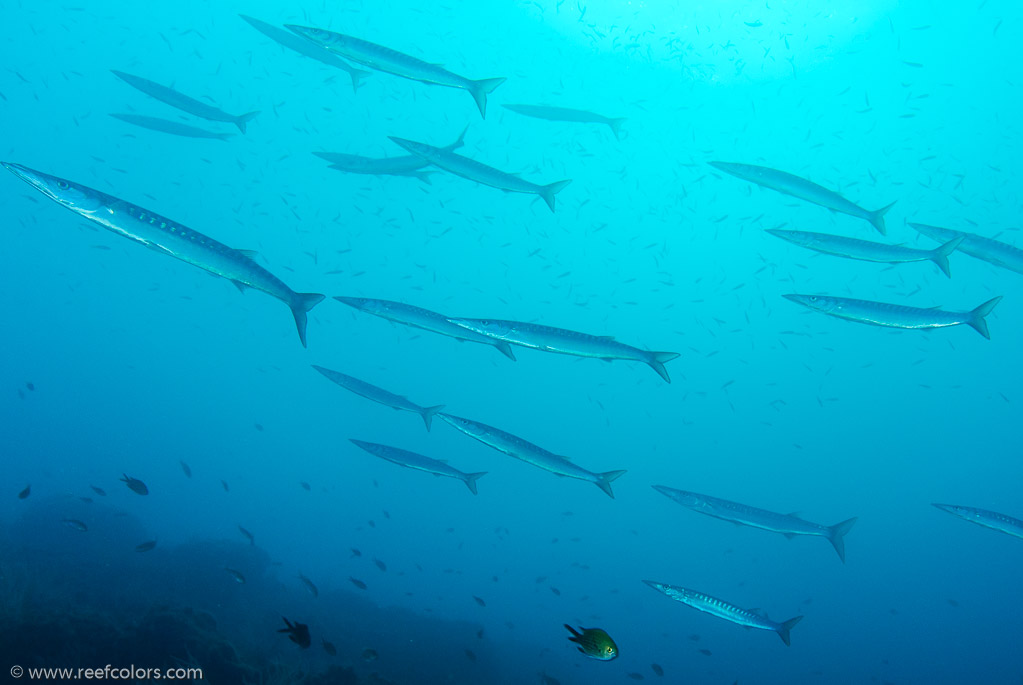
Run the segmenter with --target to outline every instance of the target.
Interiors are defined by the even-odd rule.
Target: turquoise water
[[[84,184],[175,220],[234,248],[259,251],[258,263],[298,291],[329,295],[311,313],[305,350],[285,305],[115,236],[59,207],[11,175],[0,177],[6,228],[0,277],[4,290],[0,514],[5,607],[26,629],[46,617],[105,616],[124,626],[159,605],[205,611],[242,657],[312,674],[337,666],[397,683],[633,682],[740,683],[1019,683],[1021,541],[957,520],[929,505],[947,501],[1023,517],[1019,494],[1020,274],[954,252],[949,280],[932,263],[874,264],[813,253],[764,233],[777,227],[933,248],[906,221],[948,226],[1020,246],[1020,6],[999,1],[963,6],[884,2],[834,9],[810,3],[386,3],[199,3],[4,3],[0,33],[0,159]],[[576,358],[515,347],[516,363],[491,349],[390,323],[335,302],[334,295],[396,300],[452,315],[528,321],[615,338],[643,349],[678,351],[666,383],[641,363]],[[490,96],[485,121],[467,93],[374,72],[355,93],[347,74],[282,48],[237,17],[239,12],[272,23],[317,26],[376,42],[474,79],[508,77]],[[369,402],[324,380],[314,363],[508,431],[597,472],[626,469],[610,499],[589,484],[552,475],[492,450],[437,420],[429,433],[417,416]],[[535,195],[504,193],[440,171],[421,180],[340,173],[311,152],[339,152],[376,157],[404,155],[388,135],[446,146],[467,126],[463,155],[540,184],[570,179],[553,212]],[[966,326],[923,332],[863,326],[811,312],[781,297],[789,293],[817,293],[964,312],[997,295],[989,342]],[[782,536],[701,516],[658,495],[652,484],[691,490],[829,525],[856,516],[842,565],[825,540]],[[726,175],[707,165],[715,160],[764,165],[808,178],[873,211],[894,201],[884,238],[867,223]],[[804,615],[788,648],[767,631],[747,630],[669,600],[641,580],[687,586],[779,620]],[[246,130],[185,115],[117,80],[110,69],[141,75],[235,114],[260,110]],[[441,458],[465,472],[487,471],[474,498],[462,484],[387,464],[348,443],[354,437]],[[5,664],[90,666],[118,659],[156,668],[188,657],[172,650],[153,659],[96,646],[52,664],[45,638],[31,654],[0,648]],[[619,141],[606,126],[537,120],[504,109],[514,103],[559,105],[626,119]],[[568,640],[563,624],[604,628],[621,649],[614,662],[588,660]],[[133,126],[108,113],[153,116],[235,136],[225,141],[184,138]],[[276,633],[283,616],[308,624],[314,644],[304,651]],[[123,473],[146,481],[145,499],[118,482]],[[87,523],[86,534],[61,524],[65,518]]]

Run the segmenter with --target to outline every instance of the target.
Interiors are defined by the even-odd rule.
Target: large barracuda
[[[476,481],[488,472],[465,473],[450,466],[443,461],[398,448],[380,444],[367,442],[355,439],[349,439],[352,443],[369,453],[380,458],[398,465],[440,476],[455,478],[464,482],[472,494],[478,494]]]
[[[582,110],[552,106],[545,106],[522,104],[504,104],[504,108],[522,115],[545,120],[578,123],[593,123],[607,125],[612,131],[616,139],[620,139],[620,127],[626,118],[612,118]]]
[[[642,350],[616,341],[613,336],[597,336],[564,329],[518,321],[454,318],[452,322],[466,329],[491,338],[539,350],[577,356],[602,359],[608,361],[616,359],[621,360],[640,361],[647,364],[667,382],[671,382],[664,364],[678,357],[679,353]]]
[[[985,338],[991,339],[985,318],[1001,300],[1001,296],[995,297],[968,312],[955,312],[932,308],[925,309],[871,301],[821,295],[785,294],[785,298],[819,312],[840,318],[873,325],[905,329],[931,329],[966,324],[972,327]]]
[[[1003,268],[1023,274],[1023,250],[1009,244],[974,234],[925,224],[909,223],[912,228],[932,239],[943,242],[949,241],[959,237],[964,238],[958,248],[960,252]]]
[[[351,376],[316,365],[312,365],[314,369],[339,386],[365,398],[392,408],[419,414],[422,418],[428,431],[430,430],[433,416],[443,409],[444,405],[425,407],[416,404],[403,397]]]
[[[430,162],[418,155],[409,155],[385,158],[372,158],[342,153],[314,152],[313,154],[331,163],[330,168],[349,173],[372,175],[382,175],[413,176],[429,184],[429,176],[436,170],[423,170],[430,166]],[[453,151],[463,145],[466,128],[455,142],[443,149]]]
[[[653,488],[681,505],[694,511],[727,521],[782,534],[790,539],[798,535],[819,536],[829,540],[843,563],[845,562],[845,552],[844,537],[857,521],[855,517],[829,527],[804,520],[794,515],[781,514],[714,497],[654,484]]]
[[[897,245],[891,245],[829,234],[773,229],[768,229],[766,232],[792,243],[818,252],[860,260],[883,263],[901,263],[923,261],[933,261],[946,276],[950,277],[948,257],[964,240],[964,236],[958,236],[931,250],[923,250]]]
[[[501,452],[558,475],[594,483],[613,500],[614,496],[610,484],[627,471],[623,470],[595,473],[575,465],[566,457],[554,454],[519,437],[490,426],[465,418],[439,412],[438,416],[460,431]]]
[[[874,226],[882,235],[887,234],[883,216],[895,203],[874,211],[867,210],[851,202],[837,193],[810,181],[786,172],[766,167],[737,163],[713,161],[709,165],[721,171],[756,184],[824,207],[830,210],[866,220]]]
[[[745,627],[772,631],[776,632],[786,645],[790,646],[790,631],[804,616],[798,616],[780,623],[774,621],[751,610],[741,608],[697,591],[678,586],[644,580],[643,582],[674,600],[678,601],[691,607]]]
[[[155,99],[185,112],[201,118],[213,121],[232,123],[244,134],[247,122],[260,113],[255,111],[240,115],[233,115],[181,93],[173,89],[144,78],[115,70],[111,70],[113,74],[135,88]]]
[[[972,523],[1006,533],[1013,536],[1023,538],[1023,521],[994,511],[957,505],[933,503],[933,506],[941,510],[959,517]]]
[[[372,75],[372,72],[356,69],[330,51],[288,31],[246,15],[239,14],[240,17],[254,28],[281,45],[290,49],[302,55],[316,60],[328,66],[340,69],[349,74],[352,84],[353,92],[357,92],[362,79]]]
[[[109,116],[146,129],[168,134],[185,137],[208,139],[228,140],[236,134],[210,131],[179,122],[141,115],[118,113],[111,113]]]
[[[525,180],[513,174],[501,171],[443,148],[439,148],[422,143],[395,137],[389,137],[392,141],[412,153],[421,157],[430,163],[449,172],[475,182],[505,191],[538,195],[544,199],[551,211],[555,212],[555,195],[567,186],[572,180],[564,180],[545,185],[536,184]]]
[[[353,62],[390,74],[425,83],[467,90],[473,97],[481,114],[485,119],[487,95],[505,81],[505,77],[472,80],[449,71],[437,64],[429,63],[386,47],[346,35],[322,29],[289,24],[284,26],[299,35]]]
[[[494,347],[512,361],[517,360],[508,343],[475,333],[451,322],[445,315],[412,305],[399,302],[377,299],[341,296],[335,296],[335,300],[369,314],[402,324],[454,338],[462,341],[486,344]]]
[[[306,346],[307,312],[325,298],[321,293],[296,293],[275,276],[254,261],[255,253],[231,248],[211,238],[145,209],[80,184],[33,170],[18,164],[0,162],[6,168],[49,198],[85,218],[96,222],[119,235],[229,280],[241,289],[247,286],[264,292],[284,302],[292,311],[302,345]]]

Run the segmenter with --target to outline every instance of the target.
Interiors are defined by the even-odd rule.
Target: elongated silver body
[[[789,632],[804,616],[798,616],[780,623],[771,620],[753,611],[741,608],[700,592],[679,586],[644,580],[643,582],[674,600],[687,605],[693,608],[748,628],[775,631],[786,645],[791,645]]]
[[[555,209],[555,195],[572,181],[565,180],[546,185],[539,185],[457,154],[449,150],[391,136],[390,140],[412,153],[421,157],[430,163],[444,170],[472,181],[508,192],[513,192],[539,195],[547,204],[553,213]]]
[[[884,215],[895,203],[875,211],[867,210],[853,203],[837,193],[813,182],[786,172],[766,167],[746,164],[712,161],[710,165],[718,170],[767,188],[816,204],[831,210],[868,221],[883,235],[886,234]]]
[[[1003,268],[1023,274],[1023,250],[1007,243],[970,233],[925,224],[909,223],[911,227],[928,237],[941,242],[947,242],[961,236],[962,241],[958,248],[960,252]]]
[[[833,316],[857,322],[880,326],[907,329],[931,329],[967,324],[989,340],[990,336],[985,318],[1002,298],[996,297],[986,302],[969,312],[955,312],[932,308],[925,309],[871,301],[821,295],[786,294],[785,298],[814,310]]]
[[[449,71],[438,64],[430,63],[392,49],[350,36],[322,29],[288,24],[286,28],[307,39],[351,61],[377,70],[424,83],[467,90],[473,97],[481,114],[485,119],[487,95],[505,81],[504,77],[478,80],[472,80]]]
[[[892,245],[828,234],[774,229],[769,229],[765,232],[797,245],[822,253],[854,259],[882,263],[902,263],[924,261],[933,261],[946,276],[950,277],[948,257],[965,239],[960,235],[931,250],[923,250],[897,245]]]
[[[422,417],[428,431],[430,430],[433,416],[443,409],[444,405],[425,407],[415,404],[406,398],[351,376],[316,365],[312,365],[314,369],[339,386],[365,398],[397,410],[407,411],[418,414]]]
[[[256,29],[279,44],[307,57],[314,59],[328,66],[340,69],[349,74],[354,92],[358,90],[362,79],[372,75],[373,73],[355,68],[329,50],[293,33],[278,27],[239,13],[239,17]]]
[[[344,172],[371,175],[383,175],[414,176],[425,182],[430,183],[429,175],[435,171],[425,169],[430,166],[430,162],[418,155],[408,155],[384,158],[372,158],[341,153],[315,152],[313,154],[331,163],[331,168]],[[455,142],[443,149],[453,151],[463,145],[466,128]]]
[[[610,497],[614,498],[610,483],[626,472],[624,470],[601,473],[594,473],[576,465],[567,458],[550,452],[519,437],[488,425],[465,418],[439,412],[438,416],[460,431],[497,450],[515,458],[558,475],[593,483]]]
[[[227,140],[232,137],[234,133],[224,133],[210,131],[179,122],[141,115],[121,113],[111,113],[110,116],[136,126],[159,132],[178,136],[205,139]]]
[[[824,537],[830,541],[844,564],[845,560],[844,537],[856,522],[858,518],[852,518],[832,526],[826,526],[811,522],[790,514],[781,514],[718,498],[658,485],[653,485],[654,489],[683,506],[703,514],[734,523],[782,534],[788,538],[800,535]]]
[[[472,494],[478,494],[477,490],[476,481],[488,472],[465,473],[448,465],[444,462],[426,456],[402,449],[381,444],[349,439],[352,443],[369,453],[380,458],[398,465],[440,476],[455,478],[464,482]]]
[[[642,350],[616,341],[613,336],[596,336],[571,330],[524,322],[503,320],[453,318],[452,322],[466,329],[494,339],[542,351],[607,360],[623,360],[640,361],[650,366],[669,384],[670,378],[663,364],[678,357],[679,353]]]
[[[255,111],[240,115],[233,115],[186,95],[166,86],[156,83],[148,79],[115,70],[111,70],[113,74],[135,88],[155,99],[197,117],[213,121],[233,123],[244,134],[246,130],[246,123],[260,113]]]
[[[957,505],[934,503],[933,506],[941,510],[961,518],[972,523],[1008,534],[1016,537],[1023,538],[1023,520],[1017,519],[1004,514],[988,510]]]
[[[240,288],[246,286],[262,291],[284,302],[292,311],[302,345],[306,346],[307,312],[325,298],[321,293],[296,293],[274,275],[254,261],[255,253],[233,249],[209,237],[150,211],[89,187],[27,168],[21,165],[3,162],[3,166],[46,196],[83,217],[97,223],[119,235],[231,281]]]
[[[394,322],[451,337],[462,341],[486,344],[494,347],[514,362],[515,357],[508,343],[475,333],[451,322],[445,315],[412,305],[399,302],[377,299],[340,296],[335,296],[335,300],[359,310]]]
[[[577,123],[592,123],[606,125],[611,129],[616,138],[620,140],[620,127],[626,118],[612,118],[588,111],[562,107],[521,104],[506,104],[502,107],[519,114],[543,120]]]

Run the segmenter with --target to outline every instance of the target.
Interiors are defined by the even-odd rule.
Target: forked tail
[[[797,616],[779,625],[776,631],[786,646],[790,646],[790,630],[803,619],[803,616]]]
[[[886,228],[884,220],[885,214],[894,206],[895,201],[887,206],[875,211],[869,213],[868,220],[882,235],[886,235]]]
[[[437,413],[443,409],[446,405],[439,405],[435,406],[422,408],[421,415],[425,424],[427,431],[430,431],[433,417]]]
[[[476,482],[478,479],[487,474],[487,472],[480,472],[476,473],[465,474],[464,482],[473,495],[477,495],[478,494]]]
[[[626,470],[616,470],[597,474],[597,479],[594,483],[610,497],[614,500],[614,495],[611,488],[610,483],[626,473]]]
[[[507,79],[503,77],[470,81],[468,87],[469,91],[473,97],[481,114],[481,117],[485,119],[487,100],[487,95],[492,92]]]
[[[967,323],[985,338],[990,340],[990,335],[985,317],[989,314],[1000,301],[1003,296],[998,296],[980,305],[970,312]]]
[[[303,347],[307,347],[306,335],[307,319],[307,312],[324,299],[325,295],[317,293],[295,293],[290,307],[294,317],[301,343]]]
[[[958,248],[960,244],[964,241],[966,236],[960,235],[931,251],[932,255],[930,258],[942,271],[947,277],[951,278],[948,256]]]
[[[842,562],[845,563],[845,554],[844,537],[858,520],[857,516],[832,526],[828,529],[829,533],[828,538],[835,549]]]
[[[611,129],[616,138],[616,140],[620,140],[620,128],[622,124],[626,121],[626,118],[612,118],[607,120],[607,124]]]
[[[243,135],[246,133],[246,123],[261,113],[258,111],[254,111],[242,115],[236,118],[234,122]]]
[[[568,179],[543,186],[541,186],[538,192],[553,212],[555,211],[555,195],[572,182]]]
[[[668,384],[672,383],[664,364],[680,356],[680,353],[668,352],[651,351],[648,356],[646,363],[664,379]]]

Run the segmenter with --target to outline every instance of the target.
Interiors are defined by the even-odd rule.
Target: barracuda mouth
[[[41,173],[19,164],[4,162],[0,163],[6,168],[22,180],[29,184],[48,197],[56,201],[60,201],[56,190],[62,182],[66,190],[68,183]]]

